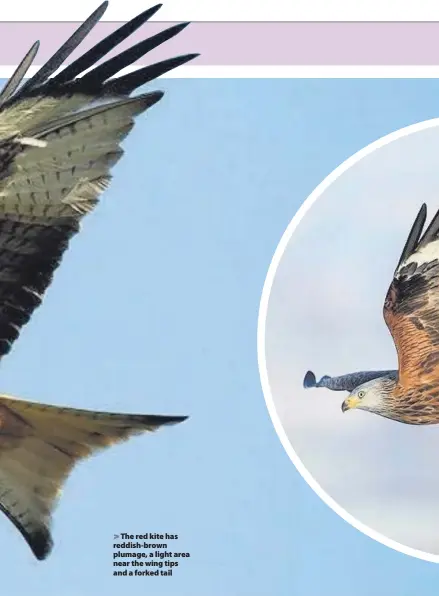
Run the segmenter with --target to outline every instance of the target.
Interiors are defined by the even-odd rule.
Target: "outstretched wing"
[[[176,424],[185,420],[184,416],[139,415],[106,413],[53,406],[14,399],[0,395],[0,508],[20,531],[37,558],[41,560],[47,557],[53,545],[50,529],[51,515],[59,497],[64,482],[78,461],[101,449],[145,431],[154,431],[164,425]]]
[[[303,386],[305,388],[326,388],[333,391],[346,391],[351,392],[359,386],[374,379],[385,377],[395,379],[397,378],[397,371],[393,370],[386,370],[382,371],[362,371],[351,373],[345,375],[332,377],[327,375],[323,376],[319,381],[316,380],[316,376],[312,371],[308,371],[304,377]]]
[[[399,385],[406,389],[432,383],[437,384],[439,380],[439,210],[435,215],[427,229],[421,238],[427,214],[427,205],[423,204],[412,227],[398,264],[384,304],[384,317],[393,338],[398,354],[399,376]]]
[[[163,92],[146,93],[133,98],[128,97],[136,88],[193,58],[195,54],[182,56],[141,68],[129,74],[112,79],[118,72],[182,30],[188,23],[173,26],[137,44],[95,67],[91,67],[155,13],[160,5],[146,11],[107,37],[51,79],[53,74],[97,22],[107,6],[105,1],[60,49],[36,74],[20,87],[21,82],[38,49],[35,43],[0,95],[0,358],[7,353],[35,308],[39,305],[70,240],[78,231],[83,216],[92,210],[111,179],[110,170],[123,154],[120,144],[133,127],[133,119],[161,99]],[[91,68],[84,76],[76,77]]]

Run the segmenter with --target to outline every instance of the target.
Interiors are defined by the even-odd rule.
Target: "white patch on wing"
[[[47,142],[42,140],[37,139],[30,137],[22,137],[15,140],[19,143],[23,145],[31,146],[35,147],[44,148],[47,146]]]
[[[410,263],[415,262],[418,266],[436,260],[434,259],[439,259],[439,239],[429,243],[424,247],[414,253],[399,267],[398,271],[403,267],[410,264]]]

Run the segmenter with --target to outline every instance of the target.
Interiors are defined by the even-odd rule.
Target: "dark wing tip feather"
[[[407,239],[402,252],[396,268],[397,269],[413,254],[420,244],[418,244],[426,219],[427,215],[427,207],[425,203],[423,203],[414,222]],[[428,231],[427,231],[423,238],[424,238]]]
[[[0,94],[0,107],[14,93],[22,81],[35,58],[39,50],[40,42],[36,41],[29,50],[3,88]]]
[[[427,229],[421,239],[418,245],[418,248],[421,248],[425,246],[438,238],[439,228],[439,210],[438,210],[431,221]]]
[[[53,542],[52,538],[48,529],[44,528],[39,530],[28,537],[23,534],[31,549],[37,559],[41,561],[46,559],[52,550],[53,546]]]
[[[17,92],[13,95],[18,86],[16,73],[7,93],[7,97],[0,98],[0,107],[5,107],[17,100],[41,94],[48,94],[57,97],[61,94],[77,92],[98,96],[106,93],[129,94],[138,87],[199,56],[198,53],[187,54],[162,61],[139,69],[127,75],[111,78],[124,68],[131,65],[147,53],[178,34],[191,23],[185,22],[174,25],[140,42],[101,64],[96,65],[102,57],[117,46],[157,12],[162,5],[158,4],[138,15],[99,42],[56,75],[50,78],[79,45],[100,20],[108,5],[107,0],[99,6],[41,68],[36,74],[25,82]],[[23,76],[24,67],[20,67],[20,83]],[[23,62],[27,64],[27,56]]]
[[[0,509],[14,525],[18,530],[26,541],[35,556],[39,560],[45,560],[50,553],[53,547],[53,540],[49,529],[43,524],[37,529],[29,532],[16,516],[8,509],[4,505],[0,503]]]
[[[175,25],[152,36],[138,43],[114,57],[97,66],[87,73],[80,80],[85,84],[91,83],[95,86],[102,84],[111,77],[118,73],[124,68],[134,63],[144,55],[175,36],[185,28],[187,27],[187,23],[184,23]]]
[[[19,93],[30,90],[42,84],[62,65],[65,60],[79,45],[99,21],[105,12],[108,6],[108,1],[106,0],[80,25],[70,37],[55,53],[41,68],[38,72],[23,85]]]
[[[129,21],[110,34],[69,65],[61,72],[53,78],[53,82],[60,84],[73,80],[77,76],[85,71],[118,45],[151,18],[162,6],[162,4],[158,4],[146,10]]]
[[[105,91],[118,94],[129,94],[139,87],[161,76],[167,72],[190,61],[199,56],[198,52],[197,54],[187,54],[169,59],[141,68],[135,71],[117,78],[109,80],[105,85]]]
[[[303,382],[303,387],[306,388],[312,388],[316,387],[316,378],[315,374],[311,371],[308,371],[305,375]]]
[[[157,103],[162,99],[164,95],[164,91],[159,90],[143,94],[136,97],[135,100],[138,100],[141,105],[143,110],[145,110],[150,107],[151,107]]]
[[[189,418],[189,416],[177,416],[155,415],[142,415],[142,421],[147,425],[155,425],[159,426],[166,425],[173,425],[178,424],[183,422]]]

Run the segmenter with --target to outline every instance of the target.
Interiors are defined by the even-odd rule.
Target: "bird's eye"
[[[358,395],[358,399],[359,397],[360,399],[364,397],[365,393],[366,392],[362,390],[360,391],[359,391],[357,395]]]

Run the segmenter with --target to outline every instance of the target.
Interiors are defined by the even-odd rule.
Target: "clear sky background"
[[[259,302],[265,276],[277,243],[300,204],[327,174],[355,151],[391,130],[438,115],[439,81],[259,80],[160,80],[168,94],[139,124],[125,144],[127,154],[115,169],[114,183],[71,246],[43,305],[1,366],[3,391],[21,397],[72,406],[138,412],[191,414],[191,419],[183,425],[138,438],[100,454],[77,468],[68,482],[54,518],[55,550],[46,562],[37,562],[16,530],[5,517],[0,517],[0,543],[2,547],[2,592],[13,595],[56,596],[117,595],[121,590],[157,596],[288,596],[292,594],[352,596],[367,596],[371,594],[436,596],[439,570],[435,565],[406,557],[373,541],[345,523],[318,498],[297,473],[277,438],[264,402],[257,369],[256,333]],[[193,555],[171,578],[116,578],[112,576],[112,534],[148,531],[179,533],[179,546]],[[317,394],[311,398],[318,408],[326,396]],[[326,399],[339,409],[337,396],[329,394]],[[345,423],[361,418],[353,415]]]

